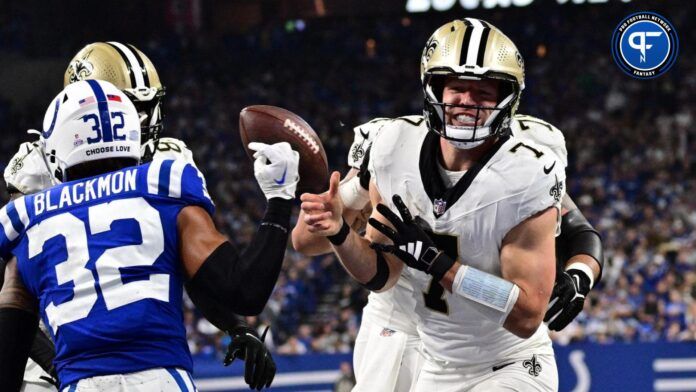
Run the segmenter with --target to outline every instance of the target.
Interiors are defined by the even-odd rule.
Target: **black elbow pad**
[[[369,281],[362,285],[370,291],[377,291],[383,288],[387,282],[389,277],[390,270],[385,258],[381,251],[375,251],[377,256],[376,266],[377,268],[375,276]]]
[[[601,237],[597,231],[588,221],[579,210],[575,209],[570,211],[562,217],[561,226],[561,234],[556,240],[559,261],[563,266],[571,257],[582,254],[591,256],[598,262],[600,269],[600,274],[597,281],[601,278],[604,262],[604,258]]]

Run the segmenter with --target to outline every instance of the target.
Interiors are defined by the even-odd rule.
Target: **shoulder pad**
[[[567,151],[564,137],[562,133],[558,128],[547,122],[532,116],[519,114],[514,116],[511,124],[512,132],[514,136],[522,139],[531,140],[550,149],[560,159],[564,166],[567,166]]]

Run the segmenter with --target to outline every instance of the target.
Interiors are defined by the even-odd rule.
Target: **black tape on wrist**
[[[376,265],[377,269],[375,276],[369,281],[362,285],[369,290],[376,291],[382,289],[385,285],[389,277],[389,267],[384,256],[380,251],[376,251],[377,259]]]
[[[428,273],[433,276],[435,281],[439,282],[443,277],[451,268],[454,264],[455,260],[451,258],[443,252],[441,250],[440,253],[436,256],[431,265]]]
[[[347,237],[350,232],[350,226],[345,222],[347,221],[343,220],[343,223],[341,228],[337,234],[331,236],[327,236],[327,238],[333,245],[338,246],[342,245],[345,241]]]

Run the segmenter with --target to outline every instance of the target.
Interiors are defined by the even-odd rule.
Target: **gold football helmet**
[[[421,79],[425,97],[424,117],[430,130],[457,144],[473,146],[491,137],[505,134],[509,129],[510,121],[519,104],[521,92],[524,88],[524,63],[522,57],[514,43],[496,27],[483,20],[472,18],[466,18],[447,23],[436,30],[428,40],[421,57]],[[490,108],[472,105],[453,105],[442,102],[443,91],[446,79],[451,77],[470,80],[495,79],[500,81],[497,106]],[[481,109],[490,109],[492,113],[483,125],[475,125],[467,127],[455,127],[446,124],[445,114],[448,105],[476,109],[477,120]]]
[[[134,104],[140,116],[141,126],[141,143],[144,144],[151,140],[158,141],[162,128],[161,100],[165,93],[165,89],[153,64],[148,57],[132,45],[112,41],[91,43],[80,50],[71,61],[64,75],[64,86],[79,81],[89,79],[95,79],[108,81],[124,92]]]

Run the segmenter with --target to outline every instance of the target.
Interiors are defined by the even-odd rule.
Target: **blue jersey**
[[[6,259],[16,255],[20,275],[26,287],[40,302],[41,317],[53,335],[56,345],[55,365],[63,386],[84,378],[100,375],[129,373],[157,367],[178,367],[192,372],[192,363],[183,323],[182,302],[183,270],[180,259],[177,217],[182,208],[191,205],[203,207],[212,215],[214,208],[206,190],[204,178],[194,166],[182,160],[159,160],[148,164],[59,185],[42,192],[16,199],[0,210],[0,256]]]

